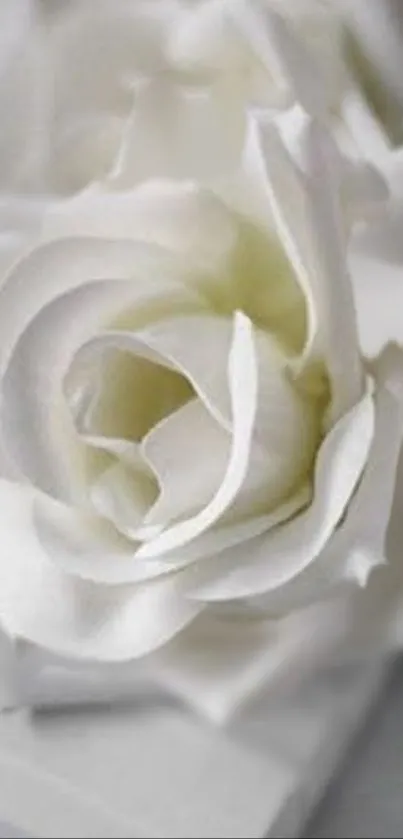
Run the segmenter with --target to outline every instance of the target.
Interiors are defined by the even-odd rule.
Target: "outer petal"
[[[374,408],[372,394],[368,393],[355,408],[338,423],[327,436],[318,455],[315,476],[313,501],[307,509],[289,522],[246,546],[241,544],[228,555],[224,554],[214,561],[201,563],[188,579],[184,576],[184,585],[192,596],[204,601],[228,600],[277,591],[299,575],[317,559],[333,533],[349,503],[366,464],[374,432]]]
[[[36,538],[47,561],[69,577],[76,578],[106,585],[118,586],[146,581],[170,572],[170,568],[153,567],[151,563],[141,563],[136,557],[133,542],[119,535],[115,527],[92,512],[86,512],[53,499],[39,492],[33,500],[32,513],[32,520]]]
[[[401,448],[403,429],[403,356],[401,348],[392,345],[387,348],[375,365],[375,373],[378,385],[377,400],[376,432],[370,459],[359,488],[352,502],[348,515],[326,551],[321,564],[328,579],[340,579],[364,584],[370,574],[364,589],[350,588],[346,621],[345,642],[342,649],[344,659],[363,660],[363,656],[388,656],[401,651],[403,635],[403,571],[401,546],[402,540],[402,492],[403,462]],[[307,593],[310,584],[307,579]]]
[[[0,366],[2,370],[12,348],[30,321],[53,299],[90,281],[131,279],[137,276],[142,284],[147,277],[154,296],[157,285],[160,297],[166,287],[166,275],[173,276],[168,264],[169,255],[162,250],[126,240],[117,242],[111,241],[106,235],[103,241],[79,236],[45,244],[30,253],[12,268],[0,289]]]
[[[226,263],[235,243],[238,231],[232,215],[215,196],[191,182],[183,182],[152,180],[131,191],[122,193],[106,193],[91,189],[77,197],[50,205],[44,221],[44,239],[78,236],[88,236],[111,240],[138,240],[162,247],[185,259],[188,273],[193,268],[208,270],[217,274]]]
[[[346,520],[336,533],[329,547],[330,559],[333,554],[335,567],[338,559],[345,556],[345,574],[364,586],[373,567],[385,561],[385,548],[386,534],[393,498],[397,466],[403,435],[403,352],[395,346],[389,346],[375,364],[376,389],[375,396],[375,434],[368,461],[360,486],[350,505]]]
[[[267,186],[271,195],[272,205],[279,233],[306,296],[307,303],[308,335],[304,356],[305,364],[312,358],[323,356],[330,376],[332,391],[331,419],[335,421],[348,411],[361,397],[363,388],[363,373],[359,351],[352,290],[346,263],[345,225],[341,211],[339,173],[334,167],[335,153],[328,134],[317,124],[307,117],[295,123],[295,140],[299,148],[300,166],[291,158],[274,127],[268,123],[261,129],[261,140],[265,154],[267,173]]]
[[[176,588],[175,578],[168,578],[134,587],[110,588],[87,583],[66,575],[48,560],[36,536],[32,520],[32,492],[23,488],[2,481],[0,488],[3,513],[0,524],[1,557],[0,564],[0,619],[5,630],[12,636],[25,638],[54,651],[75,657],[115,661],[139,657],[162,645],[194,619],[201,608],[181,597]]]
[[[383,432],[380,436],[378,452],[378,475],[374,470],[372,493],[367,493],[369,515],[364,515],[364,506],[357,520],[358,528],[353,530],[357,538],[356,544],[364,546],[364,555],[367,547],[371,548],[371,540],[375,535],[375,549],[383,549],[377,560],[385,563],[373,571],[365,589],[358,591],[350,601],[350,632],[346,654],[361,657],[368,654],[372,657],[376,654],[390,655],[401,651],[403,642],[403,584],[402,541],[402,494],[403,462],[402,451],[399,447],[403,431],[402,412],[402,352],[397,357],[395,349],[391,354],[388,349],[382,360],[383,371],[377,370],[383,380]],[[385,500],[381,481],[386,478]],[[391,497],[395,478],[396,482],[393,501]],[[371,549],[368,562],[375,557]],[[382,376],[389,369],[389,376]],[[382,536],[386,537],[382,546]]]
[[[389,592],[391,616],[393,612],[394,592],[397,557],[394,553],[391,568],[388,561],[387,531],[391,510],[403,429],[402,417],[403,411],[403,354],[395,347],[389,347],[376,363],[374,370],[376,378],[374,435],[366,466],[358,486],[349,504],[347,514],[340,523],[316,563],[308,567],[304,572],[281,589],[254,599],[253,603],[271,615],[282,614],[289,609],[303,606],[339,588],[343,592],[353,584],[366,585],[369,575],[368,592],[360,593],[358,603],[354,597],[352,609],[358,611],[353,620],[361,637],[365,631],[360,629],[358,616],[380,591],[387,610],[385,590]],[[368,638],[375,637],[378,618],[374,611],[371,615],[372,629],[366,620]],[[383,568],[372,576],[371,571],[380,564]]]

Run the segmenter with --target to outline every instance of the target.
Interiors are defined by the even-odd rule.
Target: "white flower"
[[[359,346],[346,254],[350,228],[384,192],[383,182],[368,164],[343,159],[321,124],[340,100],[340,77],[328,72],[328,17],[310,3],[207,2],[189,5],[170,2],[65,2],[59,12],[27,0],[18,16],[12,1],[2,7],[6,49],[0,73],[0,112],[16,100],[0,152],[0,182],[5,194],[2,216],[0,311],[0,496],[0,622],[8,637],[84,662],[80,678],[92,680],[89,661],[145,663],[159,685],[168,686],[216,718],[221,718],[263,680],[298,661],[300,667],[345,631],[346,590],[365,584],[373,567],[382,563],[401,435],[400,351],[390,348],[378,361],[366,363]],[[318,74],[310,56],[321,44],[324,74]],[[50,203],[49,192],[80,194]],[[27,117],[34,130],[27,136],[24,106],[34,106]],[[47,200],[25,199],[25,192],[47,194]],[[296,96],[304,106],[289,108]],[[44,214],[41,236],[34,232]]]
[[[0,618],[7,634],[76,658],[119,661],[142,657],[163,646],[191,624],[217,628],[218,614],[228,652],[225,610],[235,605],[254,617],[249,659],[268,646],[277,619],[352,582],[365,584],[372,567],[381,562],[401,435],[399,352],[390,350],[378,365],[365,366],[358,345],[351,287],[345,261],[346,227],[341,208],[339,159],[328,135],[313,121],[302,114],[293,126],[294,158],[272,123],[251,122],[244,164],[245,195],[259,189],[252,177],[259,172],[260,193],[253,216],[243,215],[206,189],[189,182],[154,181],[121,195],[94,189],[49,208],[42,242],[10,272],[0,291],[1,409],[1,447],[14,467],[13,481],[2,479],[0,533]],[[166,648],[175,661],[190,659],[180,646]],[[216,654],[204,646],[204,666]],[[235,669],[246,650],[234,653]],[[221,683],[214,662],[212,681]]]

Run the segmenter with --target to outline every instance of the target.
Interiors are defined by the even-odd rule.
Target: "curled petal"
[[[351,502],[346,520],[335,534],[328,548],[329,556],[324,557],[325,562],[333,561],[335,569],[341,557],[345,558],[343,563],[345,576],[358,581],[361,585],[365,585],[373,567],[385,561],[385,543],[395,485],[397,465],[400,452],[403,433],[403,352],[395,346],[389,345],[374,365],[376,381],[375,402],[375,432],[366,468],[358,490]]]
[[[296,113],[297,118],[294,127],[299,159],[298,165],[286,149],[273,125],[267,124],[261,128],[261,140],[267,166],[267,185],[278,230],[306,298],[308,326],[307,340],[302,360],[305,365],[316,358],[324,358],[329,373],[332,391],[331,420],[335,421],[349,411],[360,398],[363,391],[363,371],[359,351],[352,289],[346,261],[345,225],[340,204],[340,171],[334,166],[335,154],[331,140],[319,125],[306,116],[301,117]]]
[[[160,493],[155,503],[147,513],[144,520],[145,529],[152,528],[162,529],[173,520],[186,518],[202,508],[211,500],[221,482],[228,459],[231,440],[229,435],[213,419],[200,400],[195,399],[189,402],[156,425],[143,441],[142,448],[143,456],[157,477],[160,489]]]
[[[311,490],[308,485],[304,485],[301,490],[271,512],[260,516],[256,516],[229,524],[222,524],[210,529],[183,547],[161,558],[150,557],[143,560],[154,572],[165,573],[169,570],[179,570],[202,559],[206,560],[214,556],[220,562],[219,554],[242,544],[247,551],[248,542],[261,534],[266,534],[279,525],[289,520],[307,506],[311,498]]]
[[[229,392],[227,378],[227,365],[231,344],[231,319],[212,315],[208,312],[198,315],[183,315],[179,317],[166,317],[136,332],[106,330],[82,345],[72,361],[70,376],[74,379],[74,370],[82,367],[111,350],[126,352],[135,357],[151,361],[165,369],[181,374],[192,387],[208,410],[220,425],[227,429],[231,429],[231,413]],[[106,380],[105,385],[107,390],[109,384]]]
[[[106,469],[98,479],[91,485],[90,496],[93,507],[98,514],[114,524],[118,532],[130,538],[135,538],[136,529],[142,524],[154,501],[157,491],[156,483],[151,475],[147,473],[144,467],[140,470],[129,469],[120,463],[116,463]]]
[[[374,433],[374,404],[370,391],[346,416],[341,419],[327,436],[318,454],[315,475],[313,501],[307,509],[287,523],[251,543],[246,554],[245,545],[239,546],[231,551],[231,556],[223,554],[219,560],[201,563],[188,578],[188,590],[192,597],[205,601],[223,601],[277,591],[299,575],[317,559],[337,526],[348,504],[366,465]]]
[[[200,512],[184,521],[172,526],[141,547],[137,555],[143,557],[157,556],[189,542],[213,525],[231,504],[243,483],[248,468],[257,404],[257,375],[255,351],[251,323],[246,316],[239,312],[234,317],[233,341],[229,359],[229,383],[231,396],[233,428],[230,456],[225,474],[218,490],[212,499]]]
[[[92,239],[76,239],[57,242],[43,246],[26,257],[13,268],[0,291],[0,368],[9,367],[3,383],[3,415],[2,448],[7,447],[22,472],[43,488],[58,493],[70,493],[68,486],[72,481],[68,460],[71,455],[79,468],[80,457],[71,450],[75,445],[70,419],[60,405],[62,381],[72,357],[82,342],[98,331],[100,323],[127,307],[131,309],[135,305],[142,316],[151,309],[154,317],[167,306],[167,299],[174,300],[176,310],[190,305],[194,309],[198,299],[196,292],[171,279],[168,256],[161,249],[138,243],[99,241]],[[54,433],[57,439],[61,434],[69,453],[62,468],[60,461],[63,445],[56,446],[53,459],[50,450]],[[23,416],[31,416],[32,421],[26,428],[22,421]],[[53,432],[48,428],[53,422]],[[54,354],[49,356],[50,346]]]
[[[403,430],[402,416],[403,410],[403,355],[397,348],[390,346],[377,361],[374,367],[376,386],[374,398],[375,408],[375,426],[373,439],[364,472],[348,507],[347,514],[340,523],[319,557],[319,562],[313,564],[280,590],[255,598],[254,603],[268,614],[282,614],[288,609],[304,606],[321,597],[326,597],[330,590],[344,590],[353,583],[363,586],[369,584],[368,592],[362,593],[362,607],[354,600],[354,609],[361,612],[377,593],[379,588],[377,574],[370,576],[374,568],[387,564],[381,577],[380,587],[394,585],[395,567],[389,567],[386,535],[391,511]],[[371,612],[371,620],[377,625],[375,614]]]
[[[142,284],[141,297],[145,295],[144,278],[148,278],[153,297],[157,292],[163,295],[167,285],[166,276],[168,257],[166,253],[151,246],[125,241],[114,242],[106,238],[102,241],[78,235],[77,238],[68,238],[43,245],[28,254],[12,268],[0,289],[0,366],[2,370],[14,345],[24,330],[37,314],[53,300],[85,283],[117,279],[122,280],[138,277]]]
[[[87,236],[109,240],[149,242],[153,246],[157,245],[183,259],[185,263],[175,262],[176,273],[183,279],[194,269],[206,270],[217,275],[226,263],[235,243],[238,231],[232,214],[214,195],[191,181],[151,180],[127,192],[103,192],[93,188],[71,199],[54,203],[48,207],[44,220],[44,240]]]
[[[30,490],[3,481],[0,486],[3,515],[0,524],[1,557],[0,564],[0,619],[6,632],[14,637],[20,637],[60,653],[78,658],[119,661],[143,656],[165,643],[194,619],[201,610],[198,604],[193,604],[178,593],[175,579],[171,577],[133,586],[124,586],[119,589],[96,585],[66,574],[47,558],[33,526],[32,513],[33,498]]]

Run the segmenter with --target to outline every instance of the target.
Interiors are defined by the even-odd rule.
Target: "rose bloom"
[[[281,117],[270,119],[275,102],[287,105],[291,89],[274,72],[278,56],[290,57],[282,28],[275,52],[267,51],[275,84],[266,86],[266,107],[246,108],[243,93],[264,84],[266,70],[251,75],[247,61],[238,73],[238,34],[219,75],[185,69],[178,58],[185,20],[183,9],[157,39],[156,64],[148,65],[161,4],[154,2],[151,28],[141,29],[142,42],[124,49],[128,25],[129,3],[105,6],[94,19],[93,4],[68,4],[42,20],[54,49],[56,103],[61,112],[49,131],[44,183],[49,192],[79,194],[42,201],[40,233],[34,236],[29,222],[29,252],[5,261],[0,296],[0,435],[2,516],[0,522],[0,620],[6,636],[75,660],[113,662],[149,659],[161,683],[188,681],[183,693],[218,718],[282,664],[315,656],[331,635],[343,635],[345,593],[366,583],[373,567],[382,563],[401,438],[401,358],[396,346],[367,363],[358,342],[353,295],[346,258],[350,228],[382,192],[382,183],[368,166],[345,161],[324,128],[305,109],[315,110],[316,85],[301,73],[301,105],[286,109]],[[105,167],[92,152],[98,126],[108,131],[117,118],[119,139]],[[99,86],[96,51],[91,53],[91,25],[95,19],[109,45]],[[243,32],[250,32],[254,48],[261,38],[246,4],[239,4]],[[70,86],[64,60],[77,49],[78,85]],[[12,228],[26,230],[16,213]]]
[[[400,437],[400,414],[391,422],[385,406],[396,401],[399,366],[397,349],[366,370],[358,345],[351,285],[345,263],[345,224],[338,195],[340,175],[330,138],[309,118],[303,115],[293,125],[293,145],[300,150],[297,164],[273,124],[251,123],[244,163],[245,197],[257,199],[244,213],[192,182],[152,181],[123,195],[95,190],[48,208],[41,243],[11,270],[1,289],[2,402],[1,407],[1,443],[14,481],[2,482],[0,615],[6,631],[63,653],[106,660],[123,660],[142,656],[167,642],[212,605],[240,603],[264,620],[310,601],[344,579],[365,582],[372,566],[381,560]]]

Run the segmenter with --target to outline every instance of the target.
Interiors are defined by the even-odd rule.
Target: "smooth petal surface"
[[[256,412],[257,396],[257,375],[255,351],[252,327],[250,320],[238,311],[234,317],[233,341],[229,358],[229,368],[228,373],[232,407],[233,428],[232,432],[231,451],[225,474],[217,492],[210,502],[194,516],[167,529],[162,534],[141,547],[138,552],[140,557],[157,556],[185,544],[198,536],[214,524],[231,504],[241,487],[247,472]]]
[[[225,428],[229,429],[233,421],[231,416],[230,389],[228,378],[228,365],[233,337],[233,326],[231,319],[207,314],[197,316],[173,318],[162,323],[153,325],[139,333],[139,340],[157,352],[186,377],[199,397],[217,421]]]
[[[149,557],[144,560],[145,564],[154,572],[166,573],[168,569],[177,570],[185,567],[201,559],[207,559],[215,556],[220,563],[219,554],[238,545],[243,545],[246,551],[249,541],[262,534],[266,534],[279,525],[285,522],[301,511],[310,502],[312,494],[310,487],[306,485],[289,500],[277,506],[273,512],[260,516],[256,516],[230,524],[220,524],[212,528],[183,547],[161,558]]]
[[[403,433],[403,352],[399,347],[390,345],[375,363],[376,390],[374,395],[375,403],[375,433],[366,468],[358,490],[351,502],[346,520],[335,534],[329,546],[329,553],[333,558],[335,569],[341,557],[345,557],[344,563],[345,567],[344,574],[364,586],[373,567],[385,561],[385,551],[386,535],[393,499],[396,477],[396,473]],[[328,557],[324,557],[324,562],[328,561]]]
[[[63,379],[76,350],[85,340],[98,331],[103,323],[123,309],[143,300],[149,301],[151,295],[147,288],[137,287],[135,283],[114,281],[101,281],[82,285],[45,306],[27,328],[15,347],[3,378],[1,420],[3,438],[23,474],[39,487],[62,497],[67,497],[72,490],[70,484],[76,468],[79,483],[84,478],[80,464],[83,455],[78,450],[72,419],[67,410],[62,390]],[[54,348],[53,363],[49,366],[49,346]],[[29,427],[23,419],[30,416]]]
[[[107,468],[97,480],[91,485],[90,498],[95,511],[102,517],[113,523],[119,533],[130,538],[134,537],[135,531],[141,525],[155,498],[157,490],[153,476],[147,473],[145,469],[136,471],[117,463]]]
[[[68,497],[78,491],[77,482],[83,480],[82,452],[77,448],[73,425],[63,398],[62,382],[75,349],[91,331],[98,328],[100,322],[132,297],[132,286],[128,283],[120,284],[119,293],[115,283],[105,282],[82,286],[43,308],[23,334],[14,349],[2,382],[1,431],[4,442],[23,475],[40,488],[61,497]],[[49,364],[49,347],[53,350],[52,364]]]
[[[74,379],[74,367],[79,369],[91,359],[105,352],[108,348],[124,351],[140,358],[144,358],[172,371],[176,371],[184,377],[217,421],[225,428],[231,428],[231,415],[230,398],[227,377],[227,365],[232,341],[232,326],[231,319],[212,315],[207,310],[204,314],[164,318],[137,332],[117,331],[105,331],[81,346],[72,363],[72,375]],[[108,380],[105,384],[107,396]]]
[[[2,546],[0,565],[0,619],[5,630],[13,637],[21,637],[60,653],[78,658],[87,658],[118,661],[142,656],[164,643],[193,619],[200,610],[199,606],[187,601],[178,594],[174,577],[133,587],[123,587],[119,590],[84,582],[65,574],[48,560],[36,536],[32,518],[32,491],[2,481],[0,490],[3,515],[0,524],[0,538]]]
[[[44,494],[40,493],[34,497],[32,515],[36,538],[48,562],[70,577],[108,585],[136,584],[170,572],[170,568],[162,568],[140,562],[135,555],[135,549],[132,542],[120,535],[110,522],[97,516],[92,512],[85,512],[55,500]],[[120,507],[120,525],[122,523]]]
[[[256,607],[273,616],[284,613],[287,609],[304,607],[321,597],[327,597],[330,591],[351,592],[351,585],[367,586],[369,590],[361,593],[362,603],[354,598],[352,608],[362,615],[367,601],[371,603],[378,589],[388,588],[389,577],[393,588],[396,569],[389,567],[389,552],[387,546],[387,532],[394,490],[403,429],[402,416],[402,352],[395,347],[389,347],[375,364],[375,372],[377,385],[375,393],[375,426],[374,435],[366,466],[358,486],[349,504],[347,513],[325,547],[318,561],[280,590],[274,591],[255,599]],[[354,614],[353,621],[357,625],[358,633],[374,640],[378,618],[375,605],[370,618],[371,627],[359,628],[359,620]],[[371,574],[377,566],[384,566],[380,570],[381,579],[379,584],[379,573]]]
[[[236,242],[237,228],[233,215],[214,195],[192,182],[178,182],[167,180],[151,180],[129,192],[107,193],[95,189],[89,190],[74,198],[53,204],[49,208],[44,220],[44,239],[88,236],[111,240],[136,240],[152,244],[173,252],[186,260],[188,276],[192,268],[204,269],[217,274],[227,263],[229,255]],[[181,277],[186,276],[183,264],[177,263],[177,272]]]
[[[363,374],[358,345],[352,290],[347,268],[344,224],[340,207],[340,185],[338,176],[334,169],[334,155],[331,140],[320,126],[307,117],[295,125],[297,143],[300,148],[300,167],[291,158],[274,127],[268,124],[262,127],[261,139],[265,153],[268,179],[267,183],[279,232],[307,299],[308,336],[303,360],[306,365],[311,358],[324,357],[329,372],[332,394],[331,417],[335,422],[360,399],[363,391]],[[340,344],[341,331],[344,339]]]
[[[168,263],[168,255],[157,248],[132,242],[103,240],[81,236],[41,245],[13,267],[0,289],[0,357],[2,370],[11,349],[28,324],[38,312],[55,298],[78,287],[84,283],[115,279],[122,280],[138,277],[142,283],[147,277],[152,296],[158,293],[163,295],[167,285],[166,273],[171,279]],[[146,293],[146,289],[141,288],[142,298]],[[172,290],[172,279],[169,285]]]
[[[320,442],[322,413],[320,402],[316,403],[314,399],[308,400],[301,396],[288,375],[287,358],[270,335],[255,329],[255,339],[258,379],[258,394],[255,426],[247,475],[242,486],[242,491],[228,512],[232,520],[259,515],[267,511],[272,511],[305,482],[309,483],[312,478],[316,450]]]
[[[149,178],[195,178],[206,182],[230,172],[236,167],[241,155],[245,124],[244,112],[230,84],[217,86],[211,90],[183,88],[161,77],[147,85],[138,93],[132,117],[127,129],[119,158],[109,181],[113,188],[128,189]]]
[[[174,365],[137,336],[142,333],[105,331],[101,329],[98,335],[83,344],[73,357],[65,381],[65,393],[78,431],[83,438],[90,437],[92,446],[95,438],[106,438],[139,443],[155,424],[187,402],[193,395],[193,390],[185,378],[176,372]],[[142,457],[138,448],[136,453]]]
[[[85,240],[56,243],[40,249],[17,265],[0,291],[1,353],[4,362],[10,362],[3,383],[3,438],[23,472],[48,491],[68,493],[68,461],[72,456],[73,439],[71,421],[61,403],[61,386],[71,360],[78,347],[100,328],[100,324],[126,307],[131,308],[136,302],[139,312],[152,304],[160,308],[171,294],[181,308],[180,298],[187,305],[191,291],[164,280],[161,273],[166,261],[160,253],[147,246],[116,245]],[[65,456],[64,476],[56,477],[55,470]],[[106,279],[112,276],[130,276],[132,283]],[[49,366],[49,347],[54,347],[54,356]],[[23,417],[29,415],[32,421],[27,429]],[[64,443],[56,445],[61,433]],[[51,455],[52,438],[56,447]],[[142,280],[145,275],[148,279],[147,286]],[[14,348],[11,360],[8,353]],[[21,339],[14,345],[21,332]]]
[[[284,525],[261,537],[249,545],[245,562],[245,545],[233,549],[230,556],[223,554],[218,562],[206,561],[195,569],[189,577],[187,589],[192,596],[204,601],[228,600],[276,591],[299,575],[317,559],[337,526],[348,504],[366,465],[374,433],[374,407],[372,394],[368,392],[362,401],[329,432],[318,454],[315,473],[313,501],[306,510]]]
[[[150,465],[158,480],[160,494],[152,508],[147,512],[144,522],[145,527],[161,529],[176,519],[186,519],[207,505],[215,494],[225,472],[230,451],[231,441],[230,434],[225,432],[211,416],[200,400],[194,399],[155,426],[143,441],[142,450],[146,462]]]

